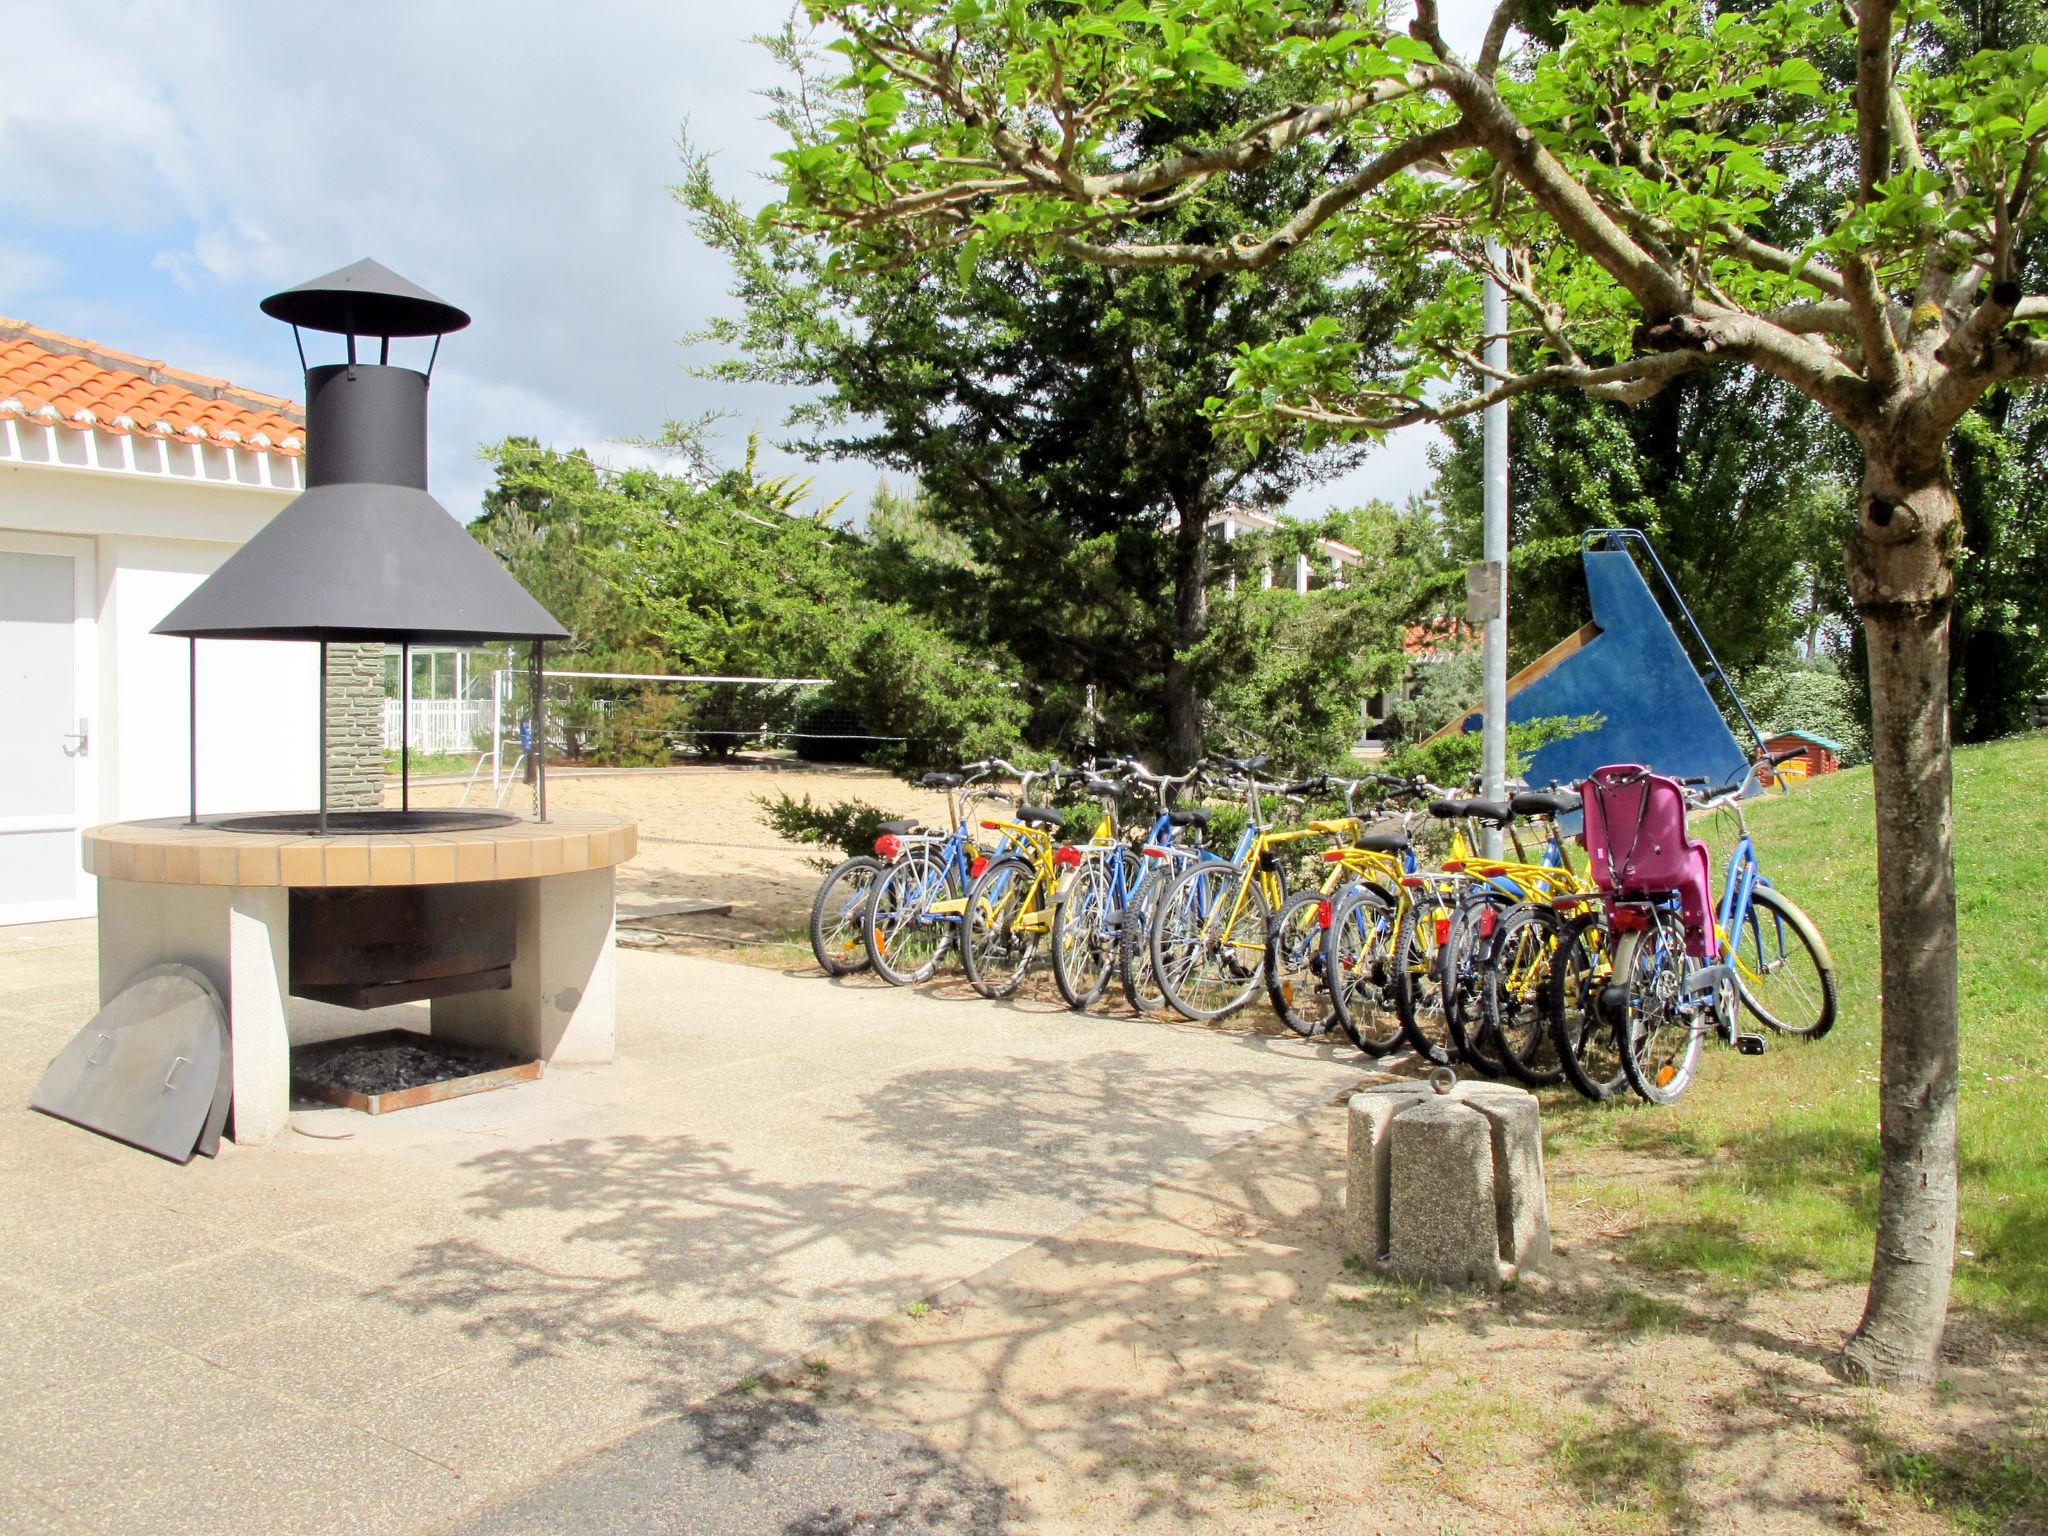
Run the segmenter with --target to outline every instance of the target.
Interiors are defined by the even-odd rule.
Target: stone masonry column
[[[328,805],[336,809],[372,808],[381,803],[385,773],[384,746],[382,736],[384,645],[380,643],[335,643],[329,645],[327,720],[328,762]]]

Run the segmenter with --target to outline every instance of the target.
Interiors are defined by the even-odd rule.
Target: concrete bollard
[[[1445,1082],[1437,1091],[1415,1082],[1376,1084],[1351,1098],[1344,1240],[1345,1253],[1371,1267],[1405,1278],[1461,1285],[1493,1285],[1543,1260],[1550,1251],[1540,1134],[1540,1109],[1533,1095],[1507,1084]]]

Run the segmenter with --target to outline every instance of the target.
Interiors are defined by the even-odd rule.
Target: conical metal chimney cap
[[[367,259],[267,297],[259,306],[265,314],[301,328],[339,334],[391,337],[437,336],[459,331],[471,324],[471,316],[373,260]]]
[[[414,370],[352,361],[307,369],[306,490],[227,559],[152,631],[180,637],[440,644],[563,639],[568,633],[426,490],[428,377]],[[294,325],[366,335],[411,336],[446,332],[469,324],[468,315],[369,260],[266,299],[263,310]]]

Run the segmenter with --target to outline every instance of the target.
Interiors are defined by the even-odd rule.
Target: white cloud
[[[117,0],[93,8],[11,5],[0,72],[0,218],[86,236],[101,231],[158,241],[151,263],[192,299],[193,314],[140,314],[132,336],[113,330],[127,294],[120,274],[94,273],[99,290],[50,296],[59,275],[0,248],[0,291],[49,296],[48,318],[102,307],[101,340],[207,372],[261,344],[246,318],[263,293],[371,255],[474,313],[473,330],[448,340],[435,388],[437,486],[452,507],[467,498],[474,445],[515,431],[600,446],[719,408],[737,413],[718,435],[736,457],[750,426],[776,434],[791,391],[726,387],[691,377],[678,341],[727,304],[724,265],[698,244],[666,189],[679,173],[673,142],[686,117],[726,189],[757,205],[776,140],[756,93],[777,81],[776,66],[747,36],[779,27],[790,0],[648,1],[584,9],[528,1],[494,7],[367,0],[345,6],[182,6],[171,24],[160,6]],[[770,449],[767,468],[815,474],[820,491],[863,505],[878,476],[869,464],[805,467]],[[253,387],[291,390],[296,361],[281,330],[274,362],[227,375]],[[1397,496],[1420,485],[1419,454],[1390,446],[1378,489]],[[1448,0],[1454,38],[1484,25],[1480,0]],[[213,329],[221,340],[174,356],[169,342]]]

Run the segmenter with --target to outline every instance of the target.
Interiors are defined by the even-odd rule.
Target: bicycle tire
[[[1383,1057],[1401,1046],[1406,1038],[1391,991],[1393,946],[1398,927],[1398,903],[1368,885],[1342,896],[1333,910],[1331,929],[1325,938],[1325,971],[1332,980],[1331,993],[1334,1018],[1355,1047],[1369,1057]],[[1360,917],[1361,911],[1370,908],[1370,918]]]
[[[907,852],[876,877],[863,916],[863,933],[869,960],[876,974],[893,986],[917,985],[929,979],[941,965],[954,925],[932,917],[929,910],[934,901],[951,899],[960,893],[957,870],[933,857]],[[910,964],[899,963],[906,954],[913,957]]]
[[[1444,958],[1444,1021],[1452,1049],[1482,1076],[1496,1079],[1510,1074],[1494,1044],[1484,1015],[1481,993],[1485,984],[1485,972],[1493,947],[1483,912],[1490,907],[1494,912],[1495,934],[1502,915],[1515,905],[1504,896],[1484,886],[1469,891],[1453,911],[1450,935]]]
[[[1107,986],[1114,963],[1111,935],[1105,923],[1109,892],[1109,880],[1102,860],[1089,858],[1076,868],[1060,893],[1053,916],[1050,939],[1052,968],[1057,988],[1071,1010],[1084,1011],[1100,999]]]
[[[1119,921],[1118,964],[1119,979],[1127,1002],[1134,1011],[1143,1014],[1157,1012],[1167,1006],[1154,969],[1150,932],[1159,894],[1166,880],[1155,876],[1144,883],[1133,902],[1127,905]]]
[[[993,1000],[1008,996],[1019,987],[1037,951],[1037,934],[1018,932],[1014,924],[1037,884],[1033,864],[1019,856],[993,860],[970,885],[959,928],[959,947],[968,981],[982,997]]]
[[[1273,1009],[1287,1027],[1302,1038],[1312,1039],[1326,1032],[1334,1021],[1334,1009],[1326,980],[1324,930],[1320,916],[1326,909],[1325,898],[1313,888],[1290,896],[1270,925],[1265,972],[1266,989]]]
[[[809,936],[815,959],[828,976],[839,977],[866,972],[872,963],[866,949],[864,929],[865,906],[874,880],[885,865],[878,857],[859,854],[842,862],[825,876],[812,902],[809,921]],[[832,894],[844,885],[851,893],[836,897]]]
[[[1626,990],[1627,1017],[1622,1024],[1622,1066],[1629,1085],[1644,1101],[1664,1107],[1676,1101],[1695,1080],[1706,1036],[1677,1005],[1688,972],[1684,929],[1676,914],[1658,910],[1648,928],[1625,933],[1617,945],[1614,964],[1615,983]]]
[[[1765,1026],[1781,1035],[1811,1041],[1823,1038],[1832,1027],[1838,1012],[1838,992],[1832,960],[1824,939],[1804,912],[1776,890],[1759,884],[1752,893],[1751,909],[1740,933],[1731,940],[1732,959],[1736,962],[1738,994],[1744,1007]],[[1809,1022],[1794,1022],[1782,1005],[1775,1012],[1753,991],[1745,972],[1768,974],[1768,953],[1774,946],[1758,919],[1758,908],[1778,919],[1797,941],[1814,971],[1819,998]],[[1753,942],[1761,953],[1759,959],[1744,965],[1743,953]]]
[[[1393,992],[1404,1038],[1416,1053],[1431,1064],[1449,1065],[1454,1055],[1443,1010],[1442,948],[1437,921],[1438,902],[1430,898],[1409,904],[1401,913],[1393,948]]]
[[[1501,1062],[1508,1074],[1528,1087],[1550,1087],[1563,1080],[1545,1004],[1549,969],[1557,954],[1563,922],[1552,907],[1529,902],[1515,907],[1500,920],[1482,981],[1480,1000],[1491,1036],[1499,1048]]]
[[[1546,982],[1545,1010],[1563,1077],[1586,1099],[1599,1103],[1612,1097],[1624,1086],[1620,1041],[1614,1022],[1604,1014],[1600,996],[1607,978],[1606,957],[1608,934],[1602,912],[1589,910],[1565,922]]]
[[[1207,1023],[1242,1008],[1257,991],[1264,966],[1264,945],[1271,914],[1255,881],[1248,886],[1241,904],[1236,897],[1248,878],[1248,871],[1221,861],[1205,861],[1180,872],[1162,891],[1150,934],[1155,974],[1167,1004],[1190,1020]]]

